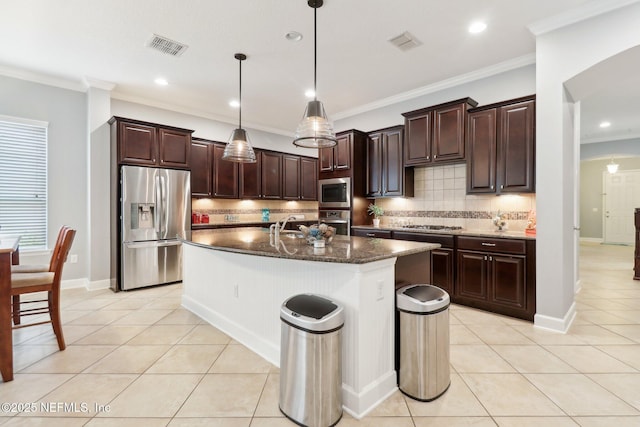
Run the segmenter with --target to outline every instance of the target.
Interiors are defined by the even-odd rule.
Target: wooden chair
[[[56,245],[49,270],[44,272],[20,273],[11,273],[11,294],[13,298],[12,310],[14,323],[13,329],[51,323],[58,342],[59,349],[63,351],[66,347],[61,325],[60,312],[60,284],[63,268],[77,230],[66,228]],[[47,299],[23,302],[18,301],[20,295],[36,292],[47,292]],[[50,320],[35,322],[22,325],[19,321],[21,317],[44,314],[49,313]],[[47,303],[46,306],[21,309],[23,304],[43,303]]]
[[[43,264],[24,264],[12,265],[11,270],[12,273],[29,273],[44,272],[51,271],[52,266],[57,254],[56,252],[60,249],[64,232],[70,228],[64,225],[60,228],[52,254],[49,265]]]

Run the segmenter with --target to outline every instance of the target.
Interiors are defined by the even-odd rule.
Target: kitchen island
[[[356,237],[335,236],[332,243],[324,248],[315,248],[293,233],[282,234],[278,240],[262,227],[193,231],[192,241],[185,241],[183,256],[183,306],[207,321],[257,353],[273,364],[279,366],[281,322],[279,316],[281,304],[291,296],[304,293],[323,295],[343,305],[345,313],[345,323],[343,331],[343,404],[346,411],[359,419],[396,390],[396,374],[394,366],[394,294],[396,278],[396,260],[405,260],[404,265],[422,265],[427,279],[429,270],[429,251],[438,248],[438,244]]]

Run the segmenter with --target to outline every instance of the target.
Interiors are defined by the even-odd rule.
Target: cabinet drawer
[[[352,236],[367,237],[385,238],[390,239],[391,237],[391,230],[383,230],[363,229],[352,229]]]
[[[526,254],[526,240],[506,239],[485,238],[475,237],[466,237],[460,236],[458,239],[458,249],[473,250],[477,251],[494,252],[514,254]]]
[[[440,244],[442,248],[453,248],[454,244],[454,236],[451,235],[435,234],[418,233],[397,231],[393,231],[393,238],[395,239],[421,242],[434,243]]]

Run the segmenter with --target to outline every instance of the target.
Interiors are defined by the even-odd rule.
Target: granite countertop
[[[504,238],[516,239],[535,240],[537,235],[526,234],[524,231],[497,231],[484,229],[480,229],[438,230],[432,230],[404,227],[381,226],[376,228],[372,226],[352,226],[352,228],[358,229],[375,230],[398,231],[425,234],[438,234],[453,235],[475,237]]]
[[[193,230],[191,241],[184,240],[185,243],[205,248],[251,255],[322,262],[361,264],[401,256],[424,252],[439,248],[439,244],[415,242],[398,240],[342,236],[336,235],[331,243],[324,248],[315,248],[307,243],[305,239],[298,237],[301,233],[291,232],[281,234],[278,243],[269,233],[269,228],[245,227],[241,228],[232,228]]]

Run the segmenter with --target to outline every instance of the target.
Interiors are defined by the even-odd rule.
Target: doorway
[[[640,170],[625,170],[611,174],[607,172],[603,172],[603,219],[604,243],[609,244],[621,244],[632,245],[635,241],[634,211],[640,204]]]

